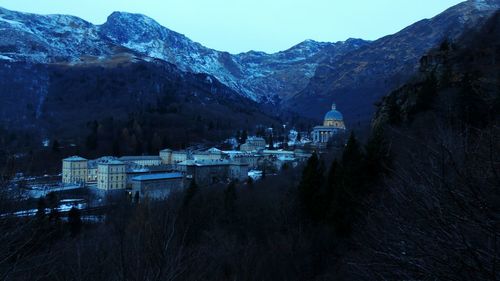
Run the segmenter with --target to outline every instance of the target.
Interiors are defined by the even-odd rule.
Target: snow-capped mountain
[[[224,84],[241,94],[255,101],[273,103],[292,96],[304,88],[314,74],[319,62],[332,55],[341,55],[368,44],[367,41],[355,39],[334,43],[324,43],[307,40],[287,50],[273,54],[252,51],[235,55],[207,48],[183,35],[166,28],[145,15],[117,12],[112,13],[103,25],[94,25],[77,17],[62,15],[39,15],[15,12],[0,8],[0,60],[23,61],[39,63],[80,63],[100,59],[123,52],[131,52],[146,59],[159,59],[173,64],[183,71],[197,73],[206,73],[215,77]]]
[[[305,89],[285,102],[288,107],[304,115],[318,118],[328,109],[332,101],[335,101],[350,125],[368,125],[375,109],[375,105],[380,99],[405,82],[418,70],[419,60],[431,49],[446,41],[454,42],[465,32],[479,28],[491,15],[500,10],[500,0],[469,0],[454,6],[430,19],[424,19],[415,23],[392,35],[386,36],[374,41],[367,45],[340,56],[329,56],[320,63]]]

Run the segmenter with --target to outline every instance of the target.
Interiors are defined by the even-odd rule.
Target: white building
[[[265,138],[252,136],[253,137],[248,137],[245,143],[240,146],[240,150],[243,151],[249,152],[250,151],[258,151],[262,150],[266,148],[266,143]]]
[[[314,143],[319,144],[326,144],[332,137],[344,132],[345,132],[346,128],[344,123],[343,116],[340,112],[336,110],[336,106],[333,102],[332,109],[328,112],[327,112],[324,118],[323,126],[317,126],[313,128],[312,137]]]
[[[149,156],[145,155],[147,156],[123,156],[117,159],[120,161],[128,163],[133,163],[140,166],[158,166],[163,164],[162,158],[159,156]]]
[[[62,182],[65,184],[85,184],[87,180],[88,174],[88,160],[84,158],[77,156],[73,156],[68,158],[63,159],[62,168]]]
[[[110,191],[108,190],[126,189],[126,166],[123,162],[116,160],[109,160],[98,163],[98,175],[97,188],[101,190]]]

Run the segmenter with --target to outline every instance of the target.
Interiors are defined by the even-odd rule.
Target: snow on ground
[[[61,200],[58,209],[59,212],[68,212],[72,208],[74,207],[81,210],[86,208],[87,204],[85,203],[83,199],[68,199],[64,200]],[[26,217],[35,216],[38,210],[39,209],[29,209],[27,210],[23,210],[11,213],[1,214],[0,217],[16,216],[17,217]],[[46,214],[49,214],[51,210],[50,208],[46,208],[45,211]]]
[[[13,59],[7,56],[1,55],[0,56],[0,60],[14,61],[13,60]]]
[[[254,180],[258,180],[258,179],[262,178],[262,174],[263,172],[259,170],[251,170],[248,172],[248,176]]]

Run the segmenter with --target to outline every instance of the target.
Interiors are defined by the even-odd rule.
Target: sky
[[[144,14],[154,19],[165,27],[185,35],[191,39],[213,49],[237,53],[253,50],[271,53],[287,49],[307,39],[326,42],[344,41],[349,38],[361,38],[367,40],[374,40],[386,35],[392,34],[419,20],[432,17],[452,6],[463,1],[460,0],[139,0],[84,0],[80,1],[70,0],[0,0],[0,7],[13,10],[41,14],[65,14],[74,15],[96,24],[102,24],[113,11],[120,11]]]

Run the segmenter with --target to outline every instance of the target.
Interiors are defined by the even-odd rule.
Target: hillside
[[[338,56],[368,44],[365,40],[353,39],[335,43],[324,43],[307,40],[287,50],[273,54],[252,51],[235,55],[207,48],[174,31],[162,26],[152,19],[144,15],[119,12],[112,13],[103,25],[94,25],[77,17],[62,15],[39,15],[16,12],[0,8],[0,29],[3,33],[0,43],[0,61],[18,61],[44,63],[77,62],[84,61],[90,58],[97,59],[113,55],[116,48],[139,54],[149,60],[158,59],[174,64],[183,72],[204,73],[210,74],[238,93],[255,101],[275,104],[304,88],[314,73],[319,62],[327,56]]]
[[[332,100],[336,102],[343,112],[348,123],[352,126],[360,122],[364,124],[369,123],[372,115],[375,111],[374,104],[391,91],[406,82],[417,70],[419,60],[428,50],[437,46],[446,39],[453,40],[457,39],[464,31],[479,25],[493,13],[500,8],[500,2],[496,0],[470,0],[459,4],[430,19],[425,19],[406,28],[395,34],[381,38],[368,45],[331,60],[326,60],[321,63],[307,87],[286,103],[288,107],[307,115],[317,117],[319,112],[325,112]]]

